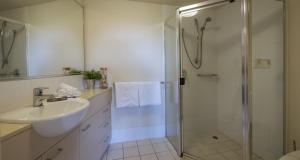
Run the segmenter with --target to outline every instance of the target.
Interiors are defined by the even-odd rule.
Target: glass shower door
[[[181,63],[182,75],[185,79],[185,85],[181,85],[181,91],[183,122],[182,121],[183,133],[183,151],[185,155],[193,158],[242,160],[242,120],[242,74],[241,33],[241,1],[236,1],[232,3],[221,1],[213,3],[217,1],[211,1],[212,4],[205,3],[204,7],[199,6],[198,8],[181,12],[180,15],[180,49],[182,61]]]
[[[172,10],[170,16],[166,20],[164,26],[165,50],[165,101],[166,113],[165,118],[166,116],[166,136],[175,149],[180,156],[182,152],[181,149],[181,139],[180,116],[180,108],[179,99],[180,101],[179,92],[179,85],[178,81],[179,73],[179,56],[177,49],[176,23],[176,19],[175,8],[169,9]]]

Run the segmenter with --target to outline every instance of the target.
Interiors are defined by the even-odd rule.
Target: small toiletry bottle
[[[100,82],[100,88],[103,89],[107,89],[108,88],[107,77],[107,68],[103,67],[100,68],[100,73],[102,77],[101,81]]]

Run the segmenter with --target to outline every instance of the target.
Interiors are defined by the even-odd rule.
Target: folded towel
[[[161,105],[161,87],[160,82],[155,81],[153,82],[140,82],[139,85],[139,98],[140,106],[146,106],[153,105],[153,106],[157,105]]]
[[[138,83],[134,82],[116,82],[115,85],[115,98],[116,106],[117,108],[130,107],[137,107],[139,106],[138,91]]]
[[[77,97],[81,96],[81,91],[79,89],[67,84],[63,83],[62,82],[59,86],[59,88],[57,90],[57,95],[60,97]]]

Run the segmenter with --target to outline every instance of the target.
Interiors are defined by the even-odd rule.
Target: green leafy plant
[[[93,70],[89,71],[85,71],[83,74],[85,79],[86,79],[101,80],[102,78],[101,74],[100,73],[100,72]]]

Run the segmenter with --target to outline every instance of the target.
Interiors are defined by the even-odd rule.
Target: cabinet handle
[[[81,129],[82,132],[84,132],[88,130],[91,126],[89,123],[85,128]]]
[[[106,143],[109,141],[110,137],[111,136],[107,136],[105,140],[103,141]]]
[[[103,113],[105,113],[109,111],[109,109],[107,107],[104,111],[103,109]]]
[[[104,126],[105,129],[110,123],[108,122],[106,122]]]
[[[54,160],[63,150],[63,148],[58,148],[56,152],[52,157],[53,158],[48,158],[45,160]]]

